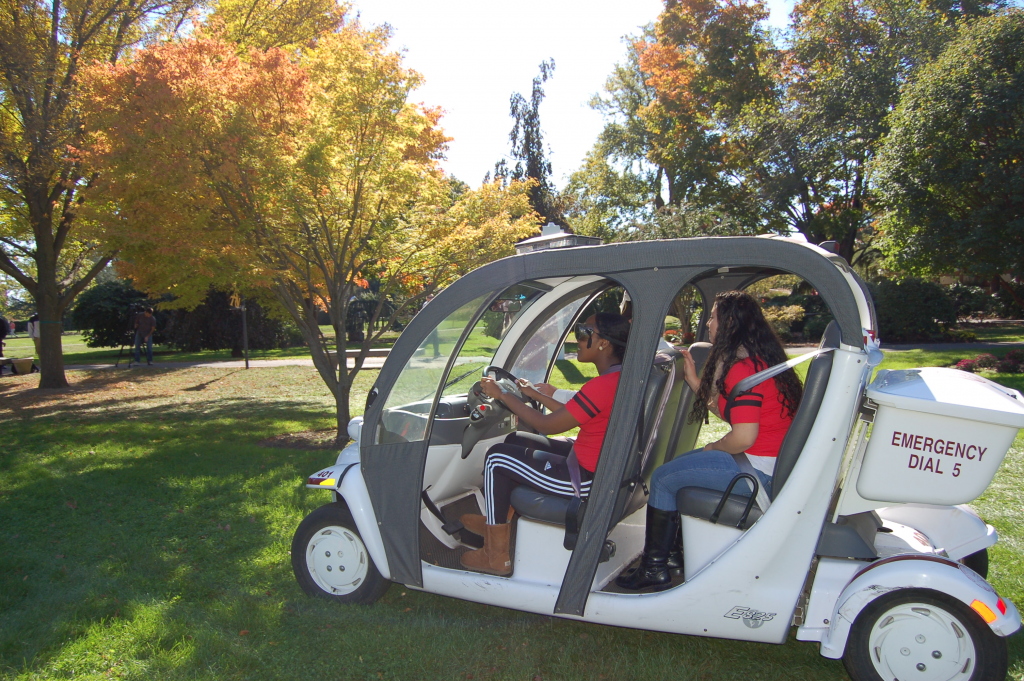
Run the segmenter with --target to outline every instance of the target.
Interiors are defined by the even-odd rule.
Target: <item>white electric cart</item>
[[[818,247],[781,238],[702,238],[549,250],[507,258],[476,270],[449,287],[419,313],[396,343],[368,397],[365,414],[348,426],[353,441],[333,465],[309,477],[307,486],[332,492],[333,501],[310,514],[298,527],[292,546],[293,571],[305,592],[345,603],[368,603],[380,598],[391,582],[462,599],[597,623],[684,634],[782,644],[793,626],[800,640],[817,642],[825,657],[841,658],[854,680],[978,681],[1004,678],[1007,666],[1006,637],[1021,628],[1018,611],[986,582],[988,549],[997,534],[966,505],[986,490],[1024,420],[1024,400],[1019,393],[973,375],[944,368],[881,372],[868,384],[880,359],[872,301],[864,285],[842,259]],[[656,593],[617,593],[613,579],[638,558],[643,546],[647,483],[655,467],[694,448],[701,424],[688,421],[693,398],[674,353],[657,353],[666,316],[685,290],[706,315],[717,291],[740,289],[776,274],[795,274],[811,284],[833,316],[821,343],[828,351],[810,359],[801,406],[779,454],[771,498],[761,505],[746,496],[692,487],[679,491],[686,567],[670,589]],[[459,516],[482,509],[482,466],[486,449],[518,428],[515,417],[473,390],[482,373],[492,373],[511,388],[513,378],[546,381],[574,322],[617,292],[632,298],[633,322],[616,399],[589,500],[579,511],[565,500],[522,487],[514,491],[513,574],[499,577],[466,571],[458,557],[480,540],[460,527]],[[700,362],[708,353],[700,335],[691,350]]]

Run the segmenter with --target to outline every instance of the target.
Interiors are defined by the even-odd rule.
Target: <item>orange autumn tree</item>
[[[777,56],[764,24],[769,14],[764,0],[666,0],[665,7],[654,26],[654,40],[639,40],[633,45],[639,54],[639,65],[654,93],[653,101],[640,112],[651,141],[647,154],[650,161],[667,170],[669,204],[678,205],[689,202],[734,204],[737,200],[737,161],[730,126],[749,103],[771,97]]]
[[[335,397],[339,437],[346,433],[351,385],[373,344],[403,312],[416,308],[423,297],[470,268],[512,252],[513,242],[537,230],[537,216],[530,211],[525,183],[502,190],[487,185],[452,202],[449,184],[438,165],[448,142],[439,125],[440,111],[409,102],[410,93],[420,82],[419,75],[403,66],[400,54],[388,51],[389,31],[348,23],[295,53],[272,48],[239,55],[238,46],[214,29],[142,52],[130,65],[97,65],[87,73],[89,142],[80,152],[102,171],[95,186],[119,219],[110,221],[103,238],[121,251],[124,271],[144,290],[173,294],[182,305],[197,304],[211,284],[271,293],[297,325],[311,351],[315,366]],[[343,355],[349,301],[369,279],[379,282],[379,297],[353,368],[333,367],[327,353],[333,343],[320,332],[316,312],[326,309]]]

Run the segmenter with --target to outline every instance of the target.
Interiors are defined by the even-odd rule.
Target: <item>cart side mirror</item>
[[[362,428],[364,420],[363,416],[356,416],[351,419],[347,427],[348,436],[358,444],[360,441]]]

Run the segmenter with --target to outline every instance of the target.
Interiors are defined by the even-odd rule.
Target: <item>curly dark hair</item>
[[[708,400],[711,395],[717,366],[723,366],[716,386],[719,394],[727,398],[725,379],[729,371],[739,360],[737,353],[740,347],[744,348],[758,371],[786,361],[788,357],[779,338],[766,320],[756,300],[748,293],[741,291],[728,291],[717,294],[715,301],[718,319],[718,324],[715,338],[711,339],[713,345],[703,369],[700,386],[695,397],[690,421],[702,420],[708,422]],[[780,374],[774,378],[782,405],[790,416],[794,416],[802,396],[802,386],[796,373],[791,369]]]

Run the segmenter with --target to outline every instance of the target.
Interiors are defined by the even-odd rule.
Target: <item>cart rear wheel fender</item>
[[[363,476],[358,462],[337,464],[323,469],[309,479],[321,479],[325,484],[316,485],[307,483],[307,488],[331,490],[336,501],[345,504],[348,508],[369,554],[381,575],[390,581],[391,577],[386,554],[380,532]]]
[[[995,620],[988,623],[994,634],[1005,637],[1021,628],[1021,618],[1013,603],[1000,597],[987,582],[968,568],[952,561],[935,556],[903,555],[876,561],[856,575],[839,596],[830,621],[828,634],[821,644],[821,655],[835,659],[842,657],[853,623],[864,608],[878,597],[903,589],[928,589],[943,593],[960,601],[970,608],[975,601],[979,601],[995,614]],[[1007,612],[1002,613],[997,605],[1001,599]]]

